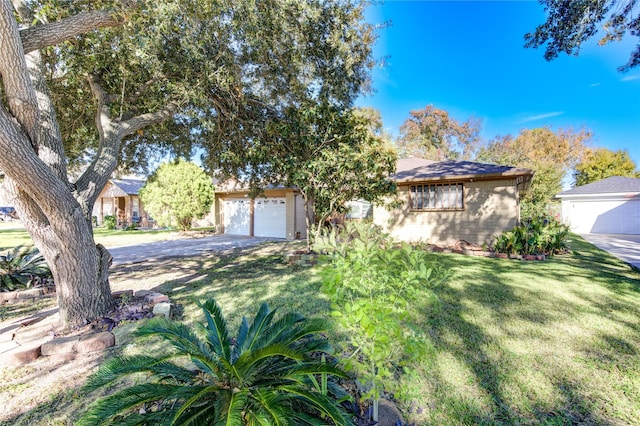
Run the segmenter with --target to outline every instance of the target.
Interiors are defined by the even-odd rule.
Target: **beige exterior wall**
[[[410,206],[410,191],[408,185],[399,186],[398,190],[400,199],[403,203],[402,207],[389,211],[379,205],[374,208],[374,223],[383,227],[395,238],[402,241],[420,241],[433,244],[450,245],[459,240],[464,240],[475,244],[492,243],[496,235],[511,228],[517,224],[519,209],[515,178],[496,181],[484,181],[464,182],[464,210],[456,211],[411,211]]]

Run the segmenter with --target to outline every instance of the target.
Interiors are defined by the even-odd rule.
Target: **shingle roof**
[[[145,185],[146,180],[126,178],[128,179],[111,179],[110,181],[116,186],[123,191],[128,195],[138,195],[139,190]]]
[[[415,158],[399,159],[396,173],[391,178],[397,181],[404,181],[448,179],[453,178],[453,179],[486,177],[525,176],[533,176],[533,171],[528,169],[465,161],[448,160],[439,162]]]
[[[640,193],[640,178],[632,178],[628,177],[614,176],[595,182],[570,189],[556,195],[559,197],[571,195],[603,194],[626,193],[624,194],[635,193]]]

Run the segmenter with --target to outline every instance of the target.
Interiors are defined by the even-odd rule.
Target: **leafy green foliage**
[[[112,215],[105,215],[103,220],[103,224],[105,228],[109,230],[113,230],[116,228],[117,220],[116,216]]]
[[[603,36],[599,41],[600,46],[613,41],[620,41],[628,32],[634,36],[639,36],[640,16],[638,12],[638,3],[634,0],[609,0],[593,1],[557,0],[540,0],[547,11],[547,19],[545,23],[538,26],[534,32],[525,35],[526,47],[536,48],[546,44],[544,56],[546,60],[551,60],[557,57],[559,53],[574,54],[578,56],[581,44],[597,34],[599,29],[598,24],[604,21],[602,26]],[[626,72],[640,64],[640,44],[630,54],[629,62],[618,69]]]
[[[385,196],[395,193],[395,186],[388,178],[395,171],[396,161],[395,151],[383,136],[374,112],[355,109],[344,109],[327,103],[306,102],[300,106],[286,109],[281,117],[270,123],[268,135],[258,141],[252,142],[243,152],[260,161],[258,166],[250,162],[234,173],[238,175],[251,176],[262,185],[266,183],[281,184],[298,188],[306,203],[308,235],[312,237],[318,235],[327,218],[333,213],[343,211],[346,202],[358,199],[372,202],[381,200]]]
[[[184,325],[164,319],[154,319],[140,329],[139,336],[157,336],[171,345],[174,351],[166,355],[139,355],[126,358],[114,358],[108,361],[88,380],[86,387],[90,390],[112,386],[122,378],[138,373],[147,373],[147,378],[97,401],[80,420],[81,425],[110,424],[115,421],[119,424],[222,424],[231,425],[254,424],[258,425],[281,424],[305,425],[326,424],[347,425],[352,423],[335,398],[338,388],[328,385],[325,393],[315,388],[318,378],[325,374],[331,377],[347,377],[346,373],[334,364],[316,356],[329,350],[326,340],[317,335],[325,329],[321,321],[307,319],[296,313],[285,314],[276,320],[276,312],[263,303],[251,324],[244,317],[235,338],[230,337],[227,323],[215,301],[210,299],[200,304],[205,317],[205,324],[194,330]]]
[[[530,189],[521,200],[522,204],[522,212],[524,217],[532,217],[543,214],[547,211],[547,206],[562,189],[562,179],[581,160],[592,134],[583,130],[578,132],[560,129],[554,133],[550,128],[545,127],[533,129],[523,129],[517,137],[507,136],[494,138],[487,146],[480,149],[477,157],[479,161],[502,165],[531,168],[535,173]]]
[[[575,178],[575,186],[581,186],[613,176],[634,177],[640,177],[640,171],[637,170],[635,164],[626,150],[612,151],[605,148],[600,148],[587,151],[583,161],[576,165],[574,176]]]
[[[347,227],[346,231],[327,236],[325,249],[331,250],[331,261],[323,271],[323,290],[332,300],[332,315],[347,334],[353,352],[346,362],[349,368],[353,368],[370,388],[367,395],[376,401],[384,390],[402,392],[397,386],[396,375],[405,367],[426,354],[429,340],[420,324],[420,313],[411,308],[419,301],[437,300],[432,289],[447,280],[450,274],[433,260],[428,253],[406,244],[398,246],[377,227],[366,224],[360,224]]]
[[[397,143],[403,156],[418,156],[422,158],[440,161],[450,159],[471,159],[480,145],[480,132],[481,124],[480,120],[471,118],[464,122],[460,122],[449,115],[447,111],[436,108],[432,105],[427,105],[424,109],[411,111],[410,116],[402,125],[400,129],[401,133]]]
[[[0,291],[10,291],[27,288],[31,286],[37,281],[51,277],[51,272],[44,258],[37,249],[27,246],[19,246],[0,256]]]
[[[213,202],[214,191],[211,178],[196,164],[182,160],[172,163],[164,163],[149,177],[144,187],[139,191],[139,195],[145,206],[146,211],[150,213],[161,226],[171,226],[173,219],[182,230],[189,230],[194,217],[200,218],[207,214]]]
[[[543,215],[524,220],[522,224],[497,236],[492,250],[501,253],[524,255],[529,254],[542,254],[549,255],[567,253],[568,247],[569,227],[560,223],[558,219],[549,215]]]

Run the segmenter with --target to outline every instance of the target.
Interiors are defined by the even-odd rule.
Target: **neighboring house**
[[[218,232],[226,234],[252,236],[283,238],[290,240],[302,238],[306,238],[306,226],[304,204],[303,198],[296,189],[281,187],[269,187],[265,189],[262,195],[253,199],[249,197],[249,191],[244,187],[233,181],[228,181],[216,185],[214,206],[213,206]]]
[[[529,188],[534,172],[528,169],[494,165],[465,161],[447,161],[437,162],[412,157],[398,160],[396,173],[390,178],[397,183],[399,199],[401,206],[390,210],[383,206],[375,206],[373,216],[374,222],[387,230],[395,238],[404,241],[422,241],[427,243],[449,245],[461,240],[480,245],[486,243],[491,245],[495,236],[517,225],[520,219],[520,198]]]
[[[104,221],[104,217],[110,215],[116,216],[117,220],[118,226],[137,224],[144,227],[153,225],[152,220],[147,215],[144,210],[143,205],[138,195],[139,191],[144,185],[146,181],[141,179],[131,178],[124,179],[110,179],[104,187],[94,205],[92,214],[97,220],[97,225],[102,225]]]
[[[572,232],[581,233],[629,234],[640,234],[640,179],[616,176],[608,178],[562,192],[555,196],[561,199],[562,207],[562,222],[571,227]]]

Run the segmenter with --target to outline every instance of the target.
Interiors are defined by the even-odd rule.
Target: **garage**
[[[223,208],[223,215],[224,233],[232,235],[250,235],[250,199],[225,199],[222,204]]]
[[[569,226],[573,232],[584,234],[588,233],[607,234],[640,234],[640,179],[623,177],[610,177],[600,181],[574,188],[557,195],[562,201],[562,221]]]
[[[257,198],[254,202],[254,235],[260,237],[286,238],[286,198]]]
[[[270,198],[258,198],[253,201],[253,235],[257,237],[263,237],[286,238],[286,199],[282,197],[272,197]],[[251,235],[251,200],[247,198],[240,199],[227,199],[223,200],[223,213],[224,233],[232,235]]]

